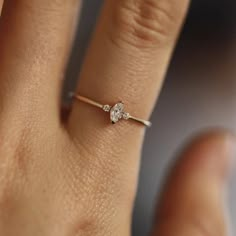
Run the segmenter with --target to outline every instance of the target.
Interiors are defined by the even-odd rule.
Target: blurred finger
[[[168,236],[194,236],[205,235],[224,236],[228,235],[228,225],[225,206],[225,186],[228,179],[233,158],[234,158],[236,146],[235,139],[232,135],[225,132],[215,132],[197,138],[183,154],[179,162],[176,166],[168,181],[160,202],[158,206],[156,222],[154,228],[153,235]]]

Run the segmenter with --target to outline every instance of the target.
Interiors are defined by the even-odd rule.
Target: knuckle
[[[84,219],[79,221],[75,223],[72,229],[71,235],[97,235],[98,231],[98,230],[96,229],[100,227],[97,227],[97,219],[93,219],[92,217],[88,217],[88,219]]]
[[[6,178],[6,176],[10,176],[14,175],[18,173],[19,174],[26,175],[26,173],[28,169],[29,161],[29,157],[32,151],[31,145],[29,145],[30,140],[29,133],[29,129],[25,128],[20,131],[16,131],[14,137],[10,137],[9,133],[6,133],[5,137],[1,140],[0,155],[1,159],[1,163],[0,167],[2,170],[1,174],[6,173],[6,175],[0,175],[4,178]]]
[[[0,168],[1,172],[0,179],[0,187],[1,185],[0,192],[0,209],[2,209],[3,202],[4,203],[5,203],[7,198],[8,198],[9,186],[11,186],[12,180],[13,179],[12,176],[13,174],[7,171],[6,172],[6,168],[2,168],[2,165]]]
[[[21,181],[21,178],[18,178],[15,162],[13,159],[9,158],[8,154],[6,152],[0,151],[0,155],[2,156],[2,155],[6,157],[4,160],[1,160],[0,169],[0,212],[2,212],[4,208],[4,207],[8,207],[10,202],[11,202],[10,199],[12,195],[12,188],[14,184],[14,182],[19,181],[17,182]]]
[[[176,20],[178,15],[176,9],[169,3],[165,1],[143,0],[121,0],[115,2],[113,7],[112,20],[112,32],[111,37],[112,41],[120,46],[124,41],[127,43],[137,47],[151,47],[166,43],[171,40],[175,40],[173,32],[175,32],[177,28]]]

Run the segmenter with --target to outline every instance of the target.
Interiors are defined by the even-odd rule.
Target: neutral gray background
[[[157,196],[169,165],[174,160],[176,152],[190,136],[202,129],[217,126],[227,127],[235,130],[236,124],[236,41],[235,33],[236,31],[235,5],[235,1],[199,0],[195,0],[192,4],[191,10],[168,73],[166,81],[157,105],[152,117],[153,127],[148,130],[144,147],[138,194],[134,211],[133,232],[135,236],[147,235],[150,229],[155,202]],[[75,46],[72,53],[71,62],[68,69],[68,79],[65,84],[65,91],[74,90],[75,84],[83,57],[102,2],[101,0],[85,0]],[[236,177],[232,179],[230,196],[232,221],[236,223],[236,186],[233,182]]]

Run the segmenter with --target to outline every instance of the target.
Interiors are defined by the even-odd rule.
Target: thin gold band
[[[131,115],[129,113],[125,112],[124,111],[123,103],[121,102],[118,103],[113,106],[108,105],[104,105],[97,102],[86,97],[82,96],[78,94],[70,93],[70,96],[75,99],[77,99],[77,100],[91,105],[101,109],[106,112],[110,112],[110,117],[113,124],[117,122],[121,119],[129,120],[129,119],[144,125],[147,127],[151,127],[151,122],[149,121],[144,120]]]

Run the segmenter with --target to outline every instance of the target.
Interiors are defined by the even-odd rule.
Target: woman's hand
[[[144,128],[134,123],[122,121],[113,126],[109,124],[106,115],[95,108],[80,102],[74,102],[71,112],[65,122],[60,119],[60,99],[62,80],[73,37],[79,0],[5,0],[0,23],[0,235],[9,236],[90,236],[104,236],[109,235],[126,236],[130,235],[131,217],[137,182],[140,155],[144,134]],[[84,64],[78,89],[79,93],[102,103],[114,103],[122,99],[131,113],[148,120],[160,90],[172,51],[188,7],[188,0],[106,0],[97,28]],[[153,235],[170,236],[227,235],[224,213],[222,194],[230,159],[234,153],[234,139],[231,135],[219,131],[197,139],[185,152],[171,175],[158,208],[156,224],[153,231]]]

